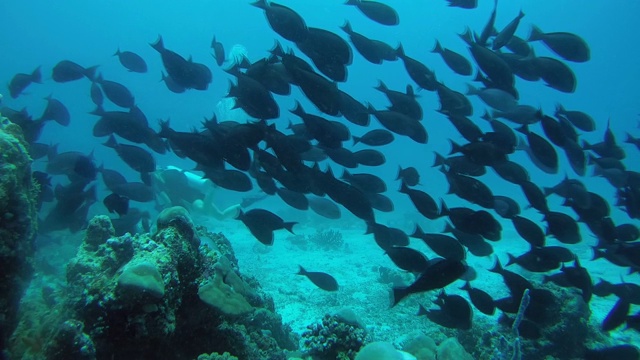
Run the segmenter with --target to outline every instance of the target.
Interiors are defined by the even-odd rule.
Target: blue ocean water
[[[106,139],[91,136],[96,117],[87,113],[95,109],[89,96],[90,83],[86,79],[63,84],[54,83],[50,77],[52,66],[65,58],[86,66],[99,65],[98,71],[106,78],[126,85],[135,96],[136,104],[145,112],[152,128],[158,130],[157,119],[170,119],[171,127],[183,132],[200,127],[203,119],[211,116],[235,79],[217,66],[211,56],[210,42],[214,35],[229,50],[236,44],[244,46],[252,62],[265,57],[276,39],[299,54],[294,44],[283,39],[270,29],[263,12],[246,1],[197,1],[185,2],[131,1],[6,1],[0,3],[2,46],[0,61],[0,83],[7,84],[16,73],[27,73],[42,65],[43,84],[32,84],[18,99],[10,99],[5,89],[2,105],[17,109],[25,107],[36,117],[47,104],[42,98],[50,94],[64,103],[71,113],[71,126],[62,127],[52,122],[47,124],[39,142],[57,144],[59,152],[74,150],[93,154],[97,163],[119,170],[133,180],[137,176],[108,148],[101,145]],[[640,13],[640,3],[630,1],[618,2],[566,0],[562,1],[503,1],[499,2],[496,27],[501,30],[521,9],[525,13],[516,34],[526,39],[533,24],[548,32],[563,31],[579,34],[589,45],[592,59],[584,63],[568,63],[578,79],[577,91],[570,94],[562,93],[539,82],[516,81],[521,103],[538,107],[551,115],[557,103],[588,113],[596,120],[596,131],[579,135],[581,139],[594,143],[601,141],[608,121],[620,144],[630,134],[638,136],[640,68],[636,65],[640,52],[635,36],[640,30],[636,14]],[[400,17],[400,25],[391,27],[380,25],[367,18],[354,7],[344,5],[342,1],[283,1],[282,4],[295,9],[308,25],[332,31],[347,39],[339,27],[348,19],[354,30],[396,46],[401,43],[408,55],[421,61],[434,70],[439,80],[453,89],[464,93],[472,78],[454,74],[437,54],[430,53],[436,41],[472,60],[466,45],[458,36],[468,27],[477,32],[482,30],[493,7],[493,1],[479,0],[478,8],[470,10],[448,7],[446,1],[435,0],[422,2],[394,0],[383,1],[396,9]],[[421,174],[420,188],[436,198],[443,198],[449,206],[469,206],[468,202],[446,194],[448,187],[445,177],[432,166],[434,151],[447,155],[450,148],[449,140],[465,141],[444,116],[434,111],[440,106],[434,93],[423,90],[417,93],[425,114],[423,122],[429,134],[429,144],[419,144],[398,135],[394,143],[382,148],[387,161],[384,166],[357,169],[380,176],[389,184],[388,196],[395,202],[395,212],[377,214],[378,222],[398,222],[414,209],[407,197],[395,191],[400,185],[395,180],[398,166],[415,166]],[[348,68],[348,80],[338,87],[362,102],[382,109],[388,102],[374,87],[381,79],[392,89],[402,89],[411,82],[401,61],[370,64],[354,50],[353,62]],[[166,47],[209,67],[213,74],[213,82],[206,91],[189,90],[182,94],[170,93],[160,79],[163,68],[160,56],[149,46],[159,35],[163,36]],[[616,206],[616,190],[604,179],[591,176],[588,169],[588,175],[580,178],[590,190],[603,196],[611,204],[611,216],[615,223],[638,223]],[[542,187],[555,185],[567,175],[575,177],[564,155],[560,154],[560,171],[553,176],[538,170],[524,153],[518,152],[509,158],[527,167],[534,182]],[[295,87],[291,96],[275,96],[282,116],[273,122],[282,129],[296,117],[288,112],[298,99],[308,112],[321,115]],[[496,194],[514,198],[523,208],[527,201],[519,187],[507,183],[490,171],[482,179]],[[118,48],[135,52],[144,58],[150,68],[146,74],[127,72],[113,55]],[[154,155],[159,165],[193,169],[194,163],[169,154]],[[638,149],[631,145],[624,145],[627,156],[624,162],[629,170],[638,171]],[[486,130],[490,127],[480,118],[486,107],[477,97],[470,97],[474,110],[473,120]],[[245,194],[221,190],[216,195],[222,205],[238,203]],[[259,204],[276,212],[291,212],[280,199],[272,198]],[[538,41],[532,44],[537,56],[558,57]],[[105,214],[105,208],[99,203],[91,208],[90,215]],[[348,123],[351,133],[360,135],[369,130]],[[542,223],[536,211],[527,208],[523,213]],[[589,230],[582,226],[583,240],[593,242]],[[549,199],[552,207],[560,207],[560,198]],[[624,278],[630,282],[639,282],[636,274]],[[109,193],[99,186],[99,200]],[[331,165],[336,174],[341,174],[340,165]],[[33,168],[42,170],[44,163],[40,160]],[[540,125],[534,125],[533,130],[541,134]],[[371,127],[380,127],[372,117]]]

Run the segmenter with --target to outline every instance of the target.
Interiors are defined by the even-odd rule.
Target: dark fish
[[[453,7],[457,7],[467,9],[473,9],[477,7],[477,0],[446,0],[449,2],[448,6]]]
[[[351,48],[346,41],[336,34],[330,31],[322,29],[309,27],[305,41],[296,42],[297,47],[312,60],[314,64],[322,73],[333,81],[344,82],[347,78],[347,65],[351,64],[352,60],[352,52]]]
[[[526,15],[520,10],[519,14],[503,29],[498,33],[494,39],[492,44],[492,48],[494,51],[499,49],[508,44],[512,38],[519,25],[520,20]]]
[[[482,257],[491,255],[494,251],[492,245],[485,240],[481,235],[477,234],[469,234],[455,228],[448,222],[447,222],[444,229],[443,228],[443,233],[450,233],[465,247],[469,250],[469,252],[475,256]],[[467,280],[470,281],[471,279]]]
[[[469,46],[470,51],[476,62],[482,71],[501,89],[507,88],[508,89],[512,88],[514,83],[514,76],[512,71],[508,64],[498,55],[492,51],[473,41],[471,30],[469,28],[461,37]]]
[[[308,30],[305,21],[300,15],[290,8],[273,2],[268,2],[265,0],[259,0],[251,4],[265,11],[265,15],[270,26],[274,31],[284,38],[293,42],[298,42],[303,41],[307,38]]]
[[[439,325],[452,329],[469,330],[472,325],[473,311],[468,301],[459,295],[447,295],[443,290],[438,296],[434,303],[440,307],[440,310],[426,310],[421,304],[418,315],[425,315],[433,322]]]
[[[86,77],[91,80],[95,77],[95,73],[97,66],[85,68],[78,64],[67,60],[63,60],[56,64],[52,70],[52,79],[56,82],[62,83],[82,79],[80,78]]]
[[[399,24],[399,18],[397,12],[391,7],[385,4],[376,1],[368,0],[347,0],[346,5],[354,5],[368,18],[380,24],[391,26]]]
[[[440,108],[438,112],[448,115],[451,121],[451,117],[464,117],[473,115],[473,108],[468,98],[463,94],[453,90],[441,83],[439,83],[436,90],[440,101]],[[456,126],[461,133],[464,132],[457,126]]]
[[[556,194],[570,200],[572,204],[581,208],[589,208],[591,205],[591,197],[585,185],[580,181],[576,179],[570,179],[566,176],[560,183],[553,187],[545,187],[544,190],[545,195]]]
[[[545,214],[550,211],[547,203],[545,194],[543,192],[534,182],[529,181],[525,181],[519,184],[527,199],[531,207],[539,211],[543,214]]]
[[[96,169],[102,176],[103,181],[106,186],[109,190],[113,191],[113,188],[117,186],[122,184],[126,184],[127,182],[126,178],[116,170],[106,169],[102,165]]]
[[[417,60],[406,55],[405,54],[402,44],[400,44],[396,50],[397,56],[403,61],[406,71],[411,79],[422,88],[431,91],[436,91],[438,84],[435,73],[425,65]]]
[[[374,64],[382,64],[383,60],[392,61],[397,60],[396,51],[391,46],[379,40],[374,40],[354,31],[351,27],[351,25],[348,20],[344,25],[339,27],[350,36],[351,41],[358,52],[368,61]]]
[[[411,167],[403,168],[399,165],[398,174],[395,180],[400,180],[408,186],[417,186],[420,180],[420,175],[415,167]]]
[[[423,116],[422,108],[416,99],[413,89],[414,88],[407,84],[406,93],[398,91],[390,90],[381,80],[375,89],[385,94],[391,103],[392,105],[389,110],[404,114],[416,120],[421,120]]]
[[[518,105],[510,111],[506,112],[496,110],[492,112],[492,118],[503,118],[511,121],[518,124],[525,125],[536,123],[539,121],[539,117],[537,116],[539,109],[529,105]]]
[[[306,113],[298,101],[296,101],[296,107],[292,110],[289,111],[302,119],[309,134],[318,141],[321,146],[334,149],[342,147],[342,142],[348,140],[351,136],[349,130],[341,123],[328,120],[318,116]]]
[[[533,289],[533,286],[527,279],[520,275],[510,271],[504,269],[498,259],[496,259],[496,262],[493,268],[489,269],[489,271],[498,274],[502,276],[505,284],[509,290],[512,298],[517,299],[521,299],[526,289]]]
[[[541,273],[544,272],[548,272],[559,268],[561,264],[560,260],[555,256],[553,252],[549,252],[545,251],[545,248],[540,248],[532,247],[531,250],[517,257],[507,252],[508,260],[506,266],[517,264],[528,271]]]
[[[309,203],[305,195],[294,191],[289,190],[285,188],[278,188],[277,191],[278,196],[286,203],[292,207],[299,210],[307,210],[309,206]]]
[[[292,228],[297,222],[284,222],[283,219],[267,210],[261,209],[253,209],[246,212],[241,211],[237,218],[238,220],[242,221],[252,234],[262,243],[266,245],[273,245],[273,231],[281,229],[286,229],[293,234]]]
[[[338,90],[339,94],[339,105],[340,113],[349,121],[357,125],[364,126],[368,126],[370,121],[370,115],[367,109],[364,105],[342,90]]]
[[[321,289],[327,291],[336,291],[340,288],[335,278],[328,274],[323,272],[312,272],[306,271],[303,267],[299,265],[299,270],[297,275],[301,275],[305,276],[315,285]]]
[[[515,35],[513,35],[509,41],[505,46],[508,49],[515,54],[520,55],[518,56],[526,57],[530,55],[532,51],[531,47],[527,41]]]
[[[381,129],[374,129],[376,130],[371,130],[360,137],[353,135],[353,145],[361,142],[362,143],[371,146],[379,146],[386,145],[390,143],[394,140],[393,134],[387,130]]]
[[[132,72],[143,73],[147,73],[147,65],[143,58],[137,54],[130,51],[121,52],[119,48],[113,56],[118,56],[120,63],[127,69]]]
[[[215,36],[214,36],[211,43],[211,47],[214,53],[212,54],[218,66],[222,66],[226,58],[223,44],[221,42],[217,41]]]
[[[476,41],[479,46],[485,47],[490,36],[492,36],[495,32],[495,23],[497,12],[498,0],[494,0],[494,7],[489,19],[485,25],[481,33],[479,39],[476,35]]]
[[[465,76],[472,75],[472,68],[470,62],[466,58],[459,54],[451,50],[442,47],[438,40],[436,40],[436,43],[432,53],[436,53],[440,54],[443,59],[450,69],[459,74]]]
[[[152,187],[141,182],[126,182],[128,183],[117,184],[113,186],[110,190],[117,194],[128,198],[133,201],[142,202],[152,202],[155,198],[155,191]]]
[[[632,224],[623,224],[616,226],[615,232],[616,236],[616,239],[625,242],[631,242],[636,240],[640,238],[640,229],[636,225]]]
[[[395,208],[393,202],[389,197],[379,193],[366,193],[365,195],[369,201],[372,207],[373,208],[382,212],[393,212]]]
[[[398,112],[386,110],[375,110],[370,103],[368,109],[370,113],[374,115],[383,126],[389,130],[397,134],[407,136],[416,142],[423,144],[428,143],[428,135],[426,130],[420,122],[404,114]]]
[[[493,298],[489,294],[482,290],[475,288],[471,287],[470,282],[466,282],[464,286],[459,289],[466,290],[468,294],[473,305],[481,312],[487,315],[492,316],[495,312],[495,306]]]
[[[103,203],[104,205],[110,213],[116,213],[120,216],[126,215],[129,210],[129,200],[127,197],[121,196],[115,193],[112,193],[104,198]]]
[[[451,150],[449,154],[450,155],[458,153],[462,153],[470,162],[484,166],[491,166],[507,162],[507,157],[505,153],[491,142],[478,141],[469,143],[462,146],[450,140],[451,146]]]
[[[184,93],[187,89],[183,86],[175,82],[171,77],[167,75],[163,72],[161,72],[161,81],[163,81],[168,89],[172,92],[175,93],[179,94],[180,93]]]
[[[104,100],[104,96],[102,91],[99,86],[96,82],[92,82],[91,85],[90,92],[90,96],[92,100],[92,101],[96,106],[101,107],[103,104]]]
[[[569,216],[563,213],[551,211],[545,214],[544,219],[548,224],[547,235],[552,235],[559,241],[565,244],[577,244],[582,240],[577,222]]]
[[[63,126],[68,126],[70,123],[70,115],[67,107],[58,100],[49,95],[44,99],[47,100],[47,105],[40,119],[40,120],[44,121],[53,120],[59,124]]]
[[[357,187],[361,190],[366,193],[380,193],[385,192],[387,189],[386,183],[382,179],[375,175],[365,173],[353,174],[346,170],[344,170],[341,179],[347,181],[352,185]]]
[[[477,234],[482,235],[485,239],[495,241],[500,240],[502,227],[500,223],[489,213],[483,210],[477,211],[466,208],[453,208],[449,209],[443,202],[441,208],[441,216],[448,216],[455,228],[469,234]]]
[[[40,65],[30,74],[19,73],[15,75],[11,80],[8,86],[11,97],[15,99],[32,83],[41,83],[41,76]]]
[[[374,222],[374,216],[373,209],[366,195],[361,190],[354,186],[335,178],[329,169],[327,172],[322,172],[318,169],[315,178],[315,184],[334,201],[342,205],[353,214],[357,217],[369,222]]]
[[[580,145],[576,142],[571,139],[567,138],[564,143],[563,149],[572,168],[577,175],[582,176],[586,176],[586,169],[588,161],[587,155]]]
[[[294,69],[292,75],[295,81],[308,99],[321,111],[326,114],[334,116],[338,115],[340,111],[340,94],[336,85],[320,75],[314,72],[300,69]]]
[[[545,244],[545,234],[543,230],[534,222],[526,218],[519,216],[512,216],[511,219],[516,230],[521,237],[525,240],[533,247],[543,247]]]
[[[517,202],[510,197],[503,196],[499,196],[495,195],[494,198],[494,205],[493,209],[495,210],[497,214],[504,218],[510,219],[520,214],[520,207]]]
[[[198,90],[206,90],[209,84],[212,80],[212,76],[211,72],[206,65],[194,62],[186,59],[175,52],[165,48],[162,37],[160,35],[157,41],[151,45],[161,56],[163,65],[169,76],[177,85],[186,88],[192,88]]]
[[[135,171],[142,173],[150,173],[156,171],[156,162],[152,155],[147,151],[137,146],[118,143],[112,134],[107,141],[103,145],[114,149],[120,158]]]
[[[540,77],[550,87],[565,93],[572,93],[575,91],[577,84],[576,76],[569,66],[556,59],[545,57],[538,57],[531,59],[532,63]]]
[[[382,165],[387,161],[383,153],[373,149],[366,149],[364,150],[360,150],[353,153],[354,158],[359,165],[370,166],[378,166]]]
[[[468,88],[467,95],[476,95],[486,104],[490,106],[495,109],[505,112],[510,112],[515,110],[517,106],[517,101],[513,95],[507,92],[497,88],[490,88],[478,89],[468,83]]]
[[[557,104],[555,114],[556,117],[565,117],[575,126],[581,130],[585,131],[590,132],[595,130],[595,122],[593,118],[589,115],[583,112],[575,110],[566,110],[561,104]]]
[[[228,72],[237,77],[237,85],[231,82],[228,94],[229,97],[235,97],[236,103],[235,107],[241,107],[249,116],[259,119],[276,119],[280,114],[279,108],[272,95],[264,85],[246,74],[240,72],[236,67]]]
[[[558,158],[557,153],[552,145],[544,138],[528,130],[528,125],[524,125],[516,130],[526,135],[528,144],[528,147],[524,148],[527,152],[534,163],[537,166],[542,170],[548,173],[553,174],[557,173],[558,169]]]
[[[209,169],[204,169],[205,173],[204,177],[211,180],[215,184],[226,189],[241,192],[247,192],[253,190],[253,185],[250,178],[245,172],[233,169],[221,169],[211,168]]]
[[[627,317],[630,310],[630,303],[622,298],[619,298],[615,305],[611,309],[602,323],[602,331],[610,331],[614,330],[626,322]]]
[[[341,215],[340,208],[332,201],[328,199],[320,197],[314,196],[308,196],[309,204],[309,208],[314,212],[319,215],[329,219],[339,219]]]
[[[357,51],[368,61],[375,64],[381,64],[384,60],[391,61],[395,61],[397,57],[395,50],[390,45],[378,40],[370,39],[363,35],[352,30],[350,23],[347,20],[344,25],[340,28],[350,36],[350,39]]]
[[[434,262],[415,280],[415,282],[408,286],[393,287],[393,299],[392,306],[394,306],[404,298],[410,294],[428,291],[443,288],[456,280],[466,272],[468,267],[463,261],[459,261],[446,259],[441,259],[440,261]]]
[[[125,108],[130,108],[134,107],[135,103],[134,97],[127,87],[119,83],[112,81],[102,79],[102,75],[98,75],[97,79],[95,81],[100,84],[105,96],[112,102],[116,105]]]
[[[590,60],[590,50],[588,44],[581,38],[575,34],[563,32],[547,33],[543,33],[539,28],[534,25],[530,35],[528,41],[541,41],[557,54],[566,60],[577,62],[584,62]]]
[[[466,256],[466,253],[464,248],[457,239],[445,234],[431,233],[426,233],[421,229],[419,225],[416,225],[414,232],[409,236],[423,240],[430,249],[439,256],[446,259],[460,261],[464,260]]]
[[[431,166],[434,167],[445,165],[450,168],[451,171],[455,173],[460,174],[472,176],[481,176],[485,174],[486,170],[485,166],[479,165],[470,161],[468,158],[463,155],[458,156],[454,156],[446,158],[439,153],[435,152],[435,157],[434,164]]]
[[[409,236],[399,229],[388,227],[384,225],[376,223],[370,222],[367,226],[365,234],[373,234],[376,244],[382,249],[386,251],[390,248],[395,246],[404,247],[409,245]]]
[[[49,145],[41,143],[32,143],[30,144],[29,145],[29,155],[31,156],[32,160],[37,160],[42,158],[46,156],[53,151],[56,151],[57,145]]]
[[[420,213],[427,218],[432,220],[436,219],[440,217],[440,211],[436,202],[430,195],[422,191],[409,188],[407,183],[402,182],[400,193],[407,194],[414,205],[418,211]]]
[[[590,275],[587,269],[581,266],[578,258],[576,256],[573,267],[568,267],[563,265],[562,269],[561,269],[567,279],[571,285],[581,290],[582,292],[582,297],[586,304],[590,302],[593,292],[593,283]]]
[[[488,209],[492,209],[494,206],[493,193],[489,187],[478,179],[468,176],[455,173],[449,169],[448,171],[442,167],[441,170],[444,173],[449,184],[449,189],[448,193],[455,194],[459,197],[473,203]]]
[[[247,69],[245,74],[249,76],[262,84],[266,89],[275,94],[282,95],[289,95],[291,91],[290,76],[284,66],[275,55],[260,60],[250,65]]]
[[[501,178],[512,183],[519,185],[525,182],[531,180],[528,171],[523,166],[518,163],[509,160],[507,161],[498,163],[491,166]]]
[[[385,254],[401,269],[409,272],[422,273],[429,266],[427,257],[419,251],[411,248],[405,247],[391,246],[393,247],[386,248]]]
[[[87,156],[81,155],[76,159],[73,170],[73,174],[79,176],[83,179],[90,180],[94,180],[97,175],[97,169],[93,161],[92,156]]]

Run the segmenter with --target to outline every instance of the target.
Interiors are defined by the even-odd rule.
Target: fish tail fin
[[[306,113],[299,102],[297,100],[294,109],[290,110],[290,112],[300,117],[302,117],[306,115]]]
[[[367,110],[369,114],[373,114],[377,111],[376,110],[371,103],[367,103]]]
[[[417,223],[414,231],[410,236],[414,238],[420,238],[425,234],[424,232],[418,224]]]
[[[436,40],[434,48],[431,52],[433,53],[437,53],[442,54],[444,51],[441,45],[438,40]]]
[[[96,78],[96,71],[99,66],[100,65],[96,65],[85,69],[83,73],[85,77],[89,79],[90,81],[94,81]]]
[[[633,137],[630,133],[627,132],[626,135],[627,136],[624,142],[626,143],[633,144],[634,144],[637,139]]]
[[[355,145],[360,142],[362,137],[360,137],[353,135],[352,137],[353,141],[353,145]]]
[[[509,266],[513,264],[517,263],[516,257],[513,254],[507,253],[508,259],[506,266]]]
[[[388,88],[385,83],[381,80],[379,80],[379,82],[378,86],[375,87],[375,89],[382,92],[386,92],[388,89]]]
[[[501,274],[504,270],[498,258],[496,258],[496,262],[492,268],[488,270],[491,272]]]
[[[360,0],[347,0],[345,4],[346,5],[354,5],[356,6],[360,4]]]
[[[101,105],[97,105],[96,109],[95,109],[89,113],[93,115],[102,116],[106,113],[104,109]]]
[[[470,84],[467,84],[467,95],[476,95],[480,93],[479,89],[474,86]]]
[[[121,55],[121,52],[118,46],[117,51],[111,56],[117,56]]]
[[[558,103],[556,105],[555,116],[558,116],[564,114],[566,111],[562,104]]]
[[[293,226],[298,223],[296,222],[284,222],[283,227],[291,233],[295,235],[295,233],[293,231]]]
[[[31,74],[31,81],[35,83],[42,83],[41,66],[38,66]]]
[[[458,35],[469,45],[470,45],[474,42],[473,37],[471,29],[468,27],[467,27],[464,33]]]
[[[271,54],[278,57],[282,57],[285,54],[283,49],[279,41],[276,40],[274,46],[270,51]]]
[[[343,26],[339,27],[348,34],[350,34],[349,35],[353,33],[353,31],[349,21],[347,20],[346,20]]]
[[[490,113],[488,109],[485,109],[485,111],[483,115],[481,117],[482,119],[487,121],[490,122],[494,120],[494,116]]]
[[[590,150],[592,149],[592,145],[587,141],[586,140],[582,140],[582,146],[583,150]]]
[[[299,272],[298,270],[297,275],[306,275],[307,273],[307,272],[300,264],[299,266]]]
[[[266,0],[259,0],[250,4],[252,5],[259,8],[263,9],[267,9],[269,6]]]
[[[450,139],[451,146],[451,150],[449,154],[450,155],[457,153],[461,153],[462,151],[462,146]]]
[[[398,47],[396,49],[396,55],[399,57],[405,57],[405,54],[404,49],[402,43],[399,43]]]
[[[419,304],[419,308],[417,314],[415,315],[420,316],[427,315],[428,311],[422,304]]]
[[[160,35],[158,35],[158,40],[157,38],[156,42],[150,44],[152,48],[161,53],[165,50],[165,49],[162,36]]]
[[[466,281],[464,285],[458,289],[462,290],[467,291],[473,290],[472,289],[471,285],[469,281]]]
[[[532,25],[531,32],[527,41],[532,42],[530,41],[534,41],[541,40],[544,34],[541,30],[541,29],[536,26],[537,25]]]
[[[434,165],[433,163],[432,167],[435,167],[445,165],[446,159],[445,157],[437,152],[433,152],[435,153]]]
[[[403,169],[399,164],[398,166],[398,172],[395,180],[400,180],[402,177],[401,176]]]
[[[447,216],[450,214],[449,208],[448,207],[442,198],[441,200],[440,217]]]
[[[405,286],[400,286],[402,287],[393,287],[392,292],[392,307],[399,303],[405,297],[410,294],[409,287]]]
[[[401,181],[401,186],[399,190],[400,194],[401,193],[407,194],[409,192],[410,188],[408,186],[405,181]]]
[[[104,145],[111,148],[115,148],[119,145],[118,144],[113,134],[111,134],[106,142],[102,144]]]
[[[519,19],[523,18],[525,15],[525,14],[521,8],[517,17]]]
[[[447,221],[445,224],[445,226],[442,232],[445,233],[449,233],[453,232],[454,228],[451,224],[451,223]]]

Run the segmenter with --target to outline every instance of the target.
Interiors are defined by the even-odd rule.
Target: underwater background
[[[15,334],[6,333],[6,358],[197,358],[199,354],[227,351],[240,359],[333,358],[392,359],[413,356],[419,359],[574,358],[637,359],[640,343],[638,314],[640,247],[633,239],[610,252],[631,254],[623,265],[608,258],[593,260],[595,248],[603,241],[583,222],[579,222],[580,243],[566,245],[547,235],[546,244],[568,248],[588,271],[594,295],[587,304],[575,305],[582,291],[548,284],[546,277],[561,270],[531,272],[515,264],[506,267],[510,253],[518,257],[531,249],[509,219],[487,209],[501,225],[501,241],[489,241],[491,252],[480,257],[466,251],[465,265],[475,270],[472,287],[484,290],[495,300],[510,296],[509,276],[492,272],[497,258],[504,267],[556,295],[554,304],[534,309],[538,315],[556,319],[554,325],[539,325],[531,338],[515,336],[500,309],[490,316],[472,308],[473,324],[467,329],[435,323],[429,316],[416,315],[420,306],[446,312],[447,305],[438,305],[441,285],[409,296],[396,305],[390,299],[391,289],[413,284],[419,277],[398,268],[367,230],[367,222],[341,205],[338,219],[328,219],[309,210],[297,210],[277,196],[263,197],[255,178],[251,191],[234,191],[193,180],[202,175],[191,159],[176,157],[176,151],[152,154],[159,173],[167,169],[182,169],[196,176],[191,180],[216,207],[214,216],[201,206],[162,201],[132,202],[128,205],[147,212],[153,228],[146,238],[144,226],[134,223],[133,256],[109,265],[97,247],[107,246],[107,239],[89,246],[85,230],[108,226],[88,223],[97,214],[117,218],[102,202],[112,192],[97,175],[96,202],[87,205],[86,221],[78,232],[61,229],[39,233],[35,239],[32,281],[16,311]],[[252,63],[269,56],[276,40],[302,58],[308,59],[295,45],[272,30],[263,10],[246,1],[202,1],[180,2],[146,1],[3,1],[0,6],[3,45],[0,60],[0,83],[9,85],[17,73],[29,74],[41,66],[41,84],[33,83],[14,99],[4,87],[0,113],[13,120],[4,108],[25,109],[36,118],[45,111],[49,94],[66,106],[71,119],[67,127],[49,120],[36,142],[57,145],[57,154],[75,151],[137,183],[140,177],[112,148],[102,145],[108,138],[92,136],[97,119],[87,78],[60,84],[52,79],[52,67],[66,59],[86,67],[97,66],[96,73],[129,89],[152,130],[160,131],[159,120],[169,119],[170,129],[180,132],[202,131],[204,121],[216,113],[218,122],[233,120],[244,123],[250,118],[224,100],[237,77],[225,71],[237,54],[244,54]],[[566,62],[578,81],[574,92],[561,92],[540,81],[515,80],[519,104],[530,105],[553,117],[557,104],[587,113],[595,120],[595,131],[578,131],[580,142],[599,143],[609,128],[626,155],[621,161],[627,171],[638,172],[640,146],[623,140],[640,136],[638,43],[640,3],[629,1],[501,1],[497,1],[496,29],[503,29],[521,10],[525,14],[514,34],[527,40],[533,24],[546,32],[570,32],[587,42],[591,56],[587,62]],[[345,140],[343,146],[354,151],[371,148],[382,152],[385,162],[377,166],[360,166],[348,171],[375,175],[384,181],[393,211],[375,211],[375,223],[399,229],[411,236],[418,225],[425,233],[441,233],[447,220],[425,218],[406,194],[399,192],[398,168],[415,167],[421,178],[415,187],[451,208],[483,209],[449,192],[448,178],[434,164],[434,152],[448,156],[452,142],[468,143],[441,112],[439,96],[414,84],[401,60],[370,64],[354,47],[347,80],[336,85],[361,103],[382,110],[390,103],[376,87],[382,80],[389,89],[403,91],[411,83],[424,114],[421,123],[429,134],[426,145],[396,134],[393,142],[378,148]],[[450,6],[448,1],[381,1],[396,10],[400,23],[391,27],[376,22],[342,1],[284,1],[278,2],[296,11],[308,26],[329,30],[352,44],[342,27],[347,19],[354,30],[395,47],[401,43],[406,54],[427,65],[447,87],[463,94],[479,69],[461,36],[467,27],[480,34],[494,8],[494,1],[480,0],[473,10]],[[616,225],[629,224],[637,230],[640,223],[628,208],[640,208],[640,200],[619,206],[620,191],[633,185],[613,186],[606,176],[593,176],[595,165],[588,165],[585,176],[576,175],[563,151],[557,146],[559,170],[551,175],[535,166],[525,151],[517,150],[508,159],[525,167],[531,181],[542,189],[555,186],[568,175],[608,202],[610,210],[606,217]],[[201,235],[190,256],[200,265],[171,264],[178,250],[167,244],[167,255],[143,245],[167,228],[155,219],[172,204],[188,207],[189,213],[175,215]],[[151,45],[161,36],[166,48],[209,68],[213,79],[204,91],[189,89],[182,93],[172,93],[161,79],[166,65]],[[146,323],[129,341],[98,330],[87,321],[115,316],[109,310],[95,316],[79,315],[78,299],[91,303],[79,288],[112,290],[100,303],[114,296],[120,309],[114,329],[128,329],[122,323]],[[289,112],[299,102],[306,112],[343,123],[356,136],[382,127],[373,114],[368,126],[355,125],[342,117],[325,115],[294,85],[290,95],[273,95],[280,110],[278,118],[266,121],[287,135],[289,122],[300,123],[298,116]],[[218,214],[219,209],[240,209],[246,214],[252,209],[265,209],[294,225],[291,233],[276,225],[273,244],[261,244],[242,221]],[[546,229],[544,218],[519,187],[490,170],[479,178],[494,194],[509,197],[521,206],[521,215]],[[144,298],[153,290],[142,288],[143,295],[120,299],[124,273],[135,265],[145,279],[161,276],[161,300]],[[237,293],[244,294],[252,310],[229,312],[203,299],[207,280],[225,282],[228,301]],[[473,62],[473,75],[463,77],[451,70],[433,49],[436,41]],[[64,326],[72,319],[84,324],[74,328],[95,351],[76,351],[60,345]],[[143,58],[149,70],[143,73],[127,71],[113,54],[119,49],[134,52]],[[489,107],[477,96],[468,95],[474,114],[467,117],[487,133],[492,126],[480,117]],[[232,259],[220,281],[215,257],[198,256],[204,243]],[[547,196],[548,208],[578,218],[560,195]],[[212,37],[224,45],[227,61],[220,67],[212,56]],[[440,256],[422,241],[413,237],[409,245],[431,259]],[[407,354],[401,355],[384,346],[355,357],[363,344],[385,342]],[[446,288],[446,294],[471,297],[456,276]],[[529,43],[538,57],[562,58],[538,41]],[[345,168],[329,159],[319,162],[323,172],[329,167],[338,179]],[[174,282],[168,272],[189,268],[203,270]],[[56,207],[56,201],[43,203],[37,215],[41,221]],[[247,334],[220,330],[223,323],[245,325]],[[50,174],[51,188],[70,183],[65,175]],[[337,291],[323,290],[323,273],[339,283]],[[46,155],[31,164],[32,171],[48,172]],[[91,276],[77,268],[86,262],[103,264]],[[171,301],[172,284],[193,296]],[[597,293],[602,280],[623,290]],[[622,320],[610,332],[602,326],[611,316]],[[187,315],[213,321],[188,327]],[[319,278],[296,276],[300,266],[318,274]],[[165,335],[168,344],[180,344],[172,354],[159,345]],[[174,304],[174,322],[158,320]],[[228,272],[238,272],[238,286],[227,284]],[[268,320],[257,322],[259,308],[269,310]],[[255,352],[248,344],[222,338],[250,338]],[[191,238],[176,226],[175,239]],[[537,122],[529,129],[544,136],[545,132]],[[105,100],[106,111],[123,110]],[[237,286],[259,288],[260,296]],[[203,300],[188,312],[184,304]],[[521,354],[514,355],[516,340],[522,344]],[[604,349],[602,354],[587,353],[587,349]],[[134,343],[151,343],[134,351]],[[245,207],[242,202],[250,198],[257,201]],[[521,125],[504,120],[513,130]],[[190,278],[196,289],[183,284]],[[507,341],[504,354],[496,352]],[[138,308],[153,303],[157,308]],[[118,143],[133,144],[118,137]]]

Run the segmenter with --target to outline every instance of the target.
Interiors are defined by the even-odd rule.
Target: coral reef
[[[318,229],[314,234],[308,236],[309,241],[325,251],[332,250],[341,250],[345,244],[342,233],[336,230],[328,229],[322,230]]]
[[[37,202],[38,188],[32,179],[31,166],[31,159],[28,152],[28,146],[23,137],[21,128],[0,115],[0,265],[0,332],[0,352],[5,349],[8,337],[17,325],[17,311],[20,299],[28,285],[33,273],[34,242],[37,229]]]
[[[195,225],[184,208],[172,208],[162,212],[158,219],[156,233],[112,237],[113,229],[107,217],[102,216],[91,219],[84,240],[76,256],[67,266],[66,284],[63,291],[47,291],[50,305],[45,305],[41,296],[39,307],[34,306],[13,338],[12,355],[16,358],[38,358],[27,356],[37,350],[24,344],[37,335],[37,346],[50,359],[164,358],[259,359],[286,359],[285,350],[296,350],[298,340],[275,312],[272,299],[262,292],[256,281],[240,274],[230,243],[223,235],[211,233]],[[34,335],[27,335],[28,330],[33,332],[34,317],[45,312],[58,314],[55,320],[47,321],[47,328]]]
[[[332,315],[326,314],[321,321],[307,326],[307,330],[302,334],[303,344],[303,350],[314,359],[324,360],[325,359],[354,359],[357,352],[370,340],[362,323],[351,313],[342,312]]]

